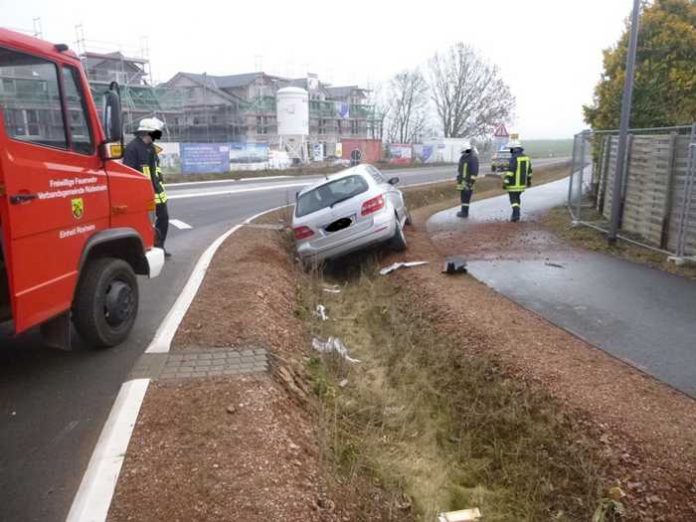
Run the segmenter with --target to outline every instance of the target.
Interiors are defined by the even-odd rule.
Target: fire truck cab
[[[153,247],[154,235],[150,214],[154,209],[154,196],[150,179],[118,162],[123,149],[122,116],[117,84],[103,94],[103,116],[101,122],[80,59],[63,44],[57,45],[0,28],[0,321],[11,321],[15,335],[39,325],[48,345],[70,347],[71,322],[87,344],[96,347],[108,347],[121,343],[131,331],[138,311],[139,296],[136,274],[156,278],[164,264],[164,251]]]

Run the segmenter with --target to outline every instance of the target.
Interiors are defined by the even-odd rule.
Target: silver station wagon
[[[379,243],[387,243],[396,250],[403,250],[407,247],[403,227],[411,222],[401,191],[395,188],[398,178],[386,179],[381,172],[372,165],[362,164],[333,175],[298,192],[293,218],[293,228],[298,256],[304,261],[319,261],[336,258]]]

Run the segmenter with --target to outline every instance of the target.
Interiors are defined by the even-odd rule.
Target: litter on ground
[[[462,257],[456,256],[446,258],[442,272],[448,274],[467,274],[467,262]]]
[[[481,514],[479,508],[475,508],[471,509],[468,509],[443,513],[438,514],[438,522],[461,522],[476,521],[481,518]]]
[[[336,285],[332,285],[330,286],[324,286],[323,291],[326,293],[337,294],[341,292],[340,286]]]
[[[407,268],[419,266],[424,265],[428,263],[427,261],[417,261],[413,262],[396,262],[388,266],[383,268],[379,270],[380,275],[386,275],[398,269],[403,268]]]
[[[324,305],[318,304],[314,312],[314,315],[324,321],[328,320],[328,316],[326,313],[326,309]]]
[[[313,349],[321,353],[336,353],[347,361],[353,363],[358,363],[361,361],[353,358],[348,355],[348,349],[340,339],[336,337],[330,337],[325,341],[315,337],[312,341],[312,345]]]

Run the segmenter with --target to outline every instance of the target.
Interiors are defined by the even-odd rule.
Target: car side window
[[[5,131],[12,139],[54,147],[67,148],[67,140],[60,95],[57,66],[52,62],[0,47],[0,103],[4,116]]]
[[[76,68],[69,66],[62,67],[63,75],[63,81],[68,112],[68,118],[71,137],[71,143],[72,149],[79,153],[88,154],[92,154],[94,148],[92,134],[87,115],[86,105],[84,96],[82,92],[79,73]]]

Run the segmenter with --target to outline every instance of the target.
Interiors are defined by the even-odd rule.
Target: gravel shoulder
[[[410,236],[408,259],[431,261],[426,267],[394,274],[403,284],[418,292],[420,305],[442,329],[459,331],[462,335],[479,337],[488,341],[482,348],[498,356],[504,368],[518,379],[546,391],[578,414],[578,418],[587,418],[603,443],[616,471],[617,484],[625,491],[633,520],[694,520],[696,512],[696,402],[551,324],[537,315],[520,307],[471,277],[447,278],[440,273],[442,260],[448,255],[483,258],[499,255],[504,250],[506,259],[536,254],[535,242],[554,242],[559,249],[568,248],[563,242],[531,222],[516,225],[508,223],[486,223],[467,227],[466,232],[448,231],[430,238],[425,232],[425,222],[432,210],[424,208],[414,213],[414,229]]]

